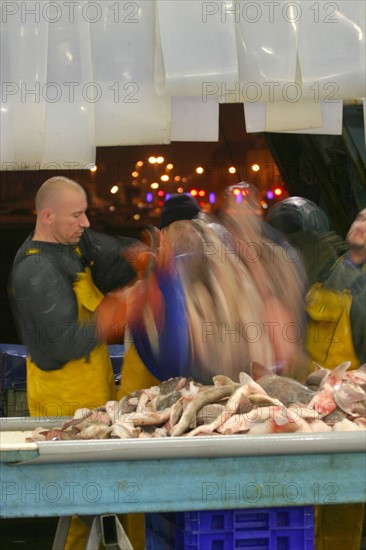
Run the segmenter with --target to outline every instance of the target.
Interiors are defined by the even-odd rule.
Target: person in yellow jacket
[[[9,283],[9,295],[21,340],[28,349],[27,368],[27,397],[30,414],[39,418],[72,416],[77,408],[102,406],[108,401],[117,397],[112,367],[106,342],[120,341],[127,323],[135,322],[154,289],[146,277],[138,280],[134,266],[143,266],[147,247],[135,239],[110,236],[92,231],[86,214],[87,198],[85,191],[77,182],[64,177],[53,177],[44,182],[37,192],[35,201],[37,216],[35,230],[19,249],[14,261]],[[80,547],[80,540],[85,540],[86,526],[80,529],[71,528],[67,547],[75,550]],[[139,383],[146,388],[155,380],[146,370],[146,379],[140,376]]]
[[[323,367],[332,369],[344,361],[351,361],[351,368],[356,368],[366,361],[366,209],[362,210],[356,217],[350,228],[346,237],[346,253],[341,240],[329,231],[329,223],[324,212],[314,203],[301,197],[290,197],[270,209],[267,219],[269,223],[284,233],[299,251],[304,261],[309,281],[309,286],[305,300],[305,308],[308,318],[306,344],[307,351],[311,359]],[[316,550],[360,550],[364,514],[364,504],[359,504],[337,504],[316,507]]]
[[[311,358],[323,367],[332,369],[344,361],[350,361],[353,369],[366,362],[366,207],[357,215],[350,228],[346,237],[349,248],[348,252],[340,258],[326,275],[322,277],[322,281],[313,285],[309,290],[306,300],[306,308],[309,318],[307,341],[307,349]],[[359,550],[361,546],[362,530],[364,518],[364,503],[320,506],[316,509],[317,543],[317,550]]]
[[[309,324],[307,342],[308,351],[312,359],[324,367],[332,369],[344,361],[351,361],[351,368],[355,368],[366,362],[366,214],[366,207],[357,215],[348,232],[346,239],[349,248],[347,252],[337,260],[331,268],[309,289],[306,301],[306,308],[309,318]]]
[[[350,361],[353,369],[366,362],[366,208],[359,212],[352,224],[346,237],[346,253],[338,254],[344,247],[341,240],[329,231],[329,223],[324,212],[312,202],[301,197],[291,197],[271,208],[267,219],[275,228],[281,230],[298,249],[304,261],[310,284],[305,301],[305,307],[308,318],[306,345],[307,351],[311,359],[325,368],[332,369],[344,361]],[[354,504],[325,505],[316,507],[316,550],[360,550],[364,514],[364,503]]]

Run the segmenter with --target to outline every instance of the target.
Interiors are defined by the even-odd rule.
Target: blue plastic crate
[[[198,533],[206,532],[229,531],[234,529],[234,517],[233,510],[221,511],[223,510],[216,510],[214,511],[205,511],[183,512],[175,513],[175,521],[172,517],[171,521],[174,521],[178,527],[190,532],[200,532]]]
[[[290,507],[268,508],[264,508],[244,510],[235,510],[231,511],[233,515],[233,526],[235,530],[270,530],[282,528],[314,528],[314,511],[312,506],[304,506],[302,507]]]
[[[175,547],[176,550],[232,550],[235,548],[234,543],[234,535],[233,531],[218,531],[211,533],[192,533],[179,528],[176,530]]]
[[[222,532],[217,531],[212,533],[193,533],[185,531],[181,529],[177,529],[174,544],[176,550],[246,550],[314,550],[314,534],[313,530],[295,529],[283,529],[271,531],[255,531],[243,533],[234,531]]]
[[[314,550],[314,513],[312,505],[303,507],[288,507],[235,510],[186,512],[157,514],[146,514],[147,525],[163,540],[177,550],[231,550],[235,549],[256,550]],[[147,541],[146,550],[155,550]]]
[[[175,546],[168,541],[166,541],[162,538],[156,533],[150,529],[146,527],[145,534],[145,548],[151,550],[175,550]]]

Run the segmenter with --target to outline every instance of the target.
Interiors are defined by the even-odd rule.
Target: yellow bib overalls
[[[38,368],[32,361],[30,357],[27,358],[27,398],[30,415],[42,417],[72,416],[76,409],[84,407],[93,408],[104,405],[109,400],[116,399],[116,393],[113,372],[106,342],[93,349],[88,358],[83,357],[68,362],[60,370],[44,371]],[[94,284],[91,277],[90,269],[87,267],[85,272],[78,273],[78,277],[73,286],[78,304],[78,322],[87,324],[94,321],[94,312],[102,299],[103,295]]]
[[[306,311],[309,317],[307,335],[307,350],[312,360],[324,367],[332,370],[338,365],[346,361],[351,361],[351,369],[355,369],[361,366],[353,345],[350,318],[352,295],[348,290],[340,291],[325,288],[317,282],[309,289],[306,299]],[[315,506],[316,528],[316,550],[360,550],[365,505],[361,503]]]

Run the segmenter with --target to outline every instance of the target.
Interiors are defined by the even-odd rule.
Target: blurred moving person
[[[259,214],[260,209],[253,192],[253,201],[237,205],[232,195],[226,196],[220,219],[202,212],[195,198],[185,194],[174,195],[163,206],[160,224],[162,233],[170,242],[174,251],[177,269],[181,277],[186,299],[190,350],[190,373],[194,379],[203,383],[210,383],[215,374],[224,374],[237,381],[240,371],[249,372],[254,360],[268,367],[276,368],[278,373],[289,375],[302,380],[306,377],[302,351],[303,319],[303,290],[296,268],[287,258],[283,248],[272,241],[265,233],[264,225]]]

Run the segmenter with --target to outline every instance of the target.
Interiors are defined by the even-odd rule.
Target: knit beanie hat
[[[184,193],[181,194],[173,194],[164,204],[161,212],[160,223],[160,228],[163,228],[175,221],[182,220],[191,220],[202,210],[194,197]]]

